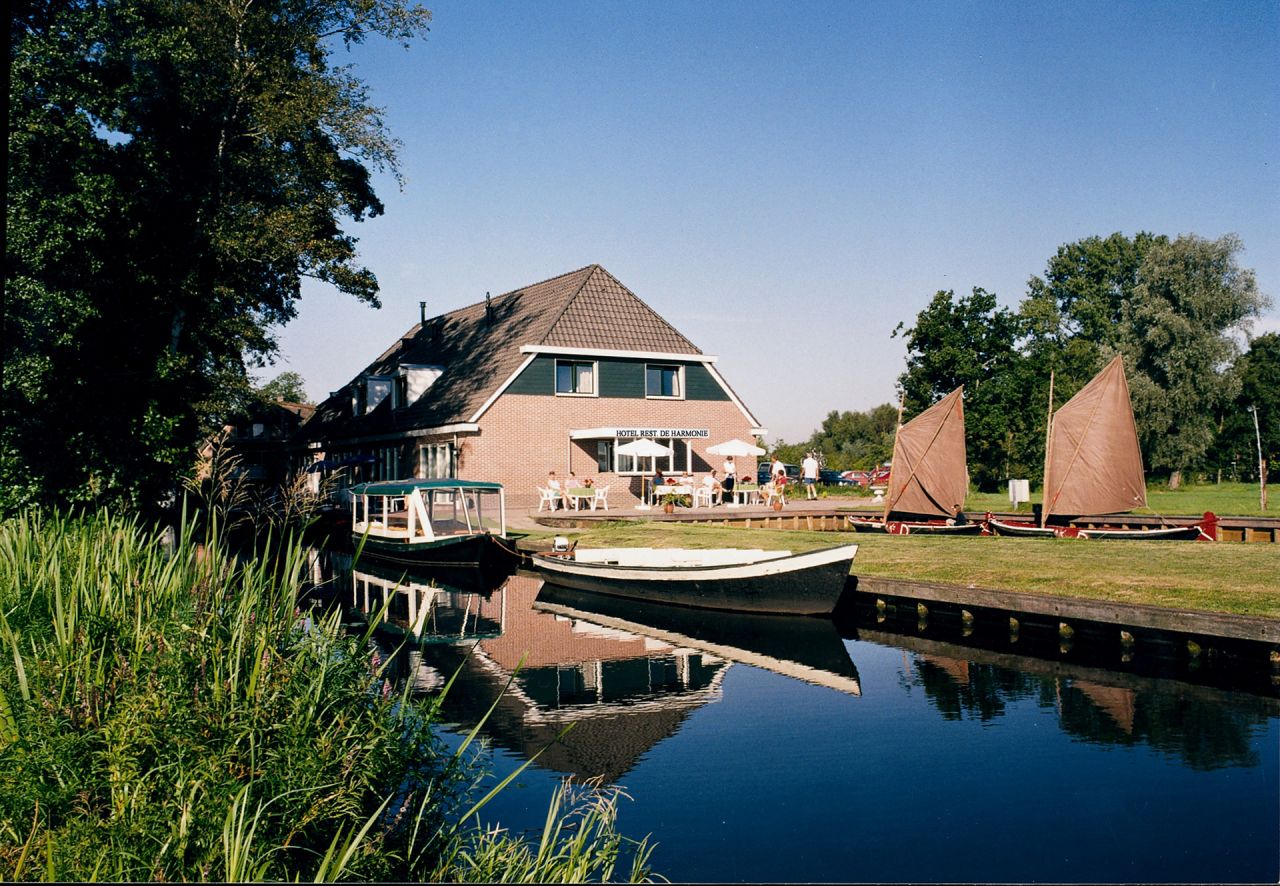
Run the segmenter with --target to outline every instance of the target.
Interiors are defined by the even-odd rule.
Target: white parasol
[[[750,443],[735,438],[728,441],[708,447],[706,451],[710,454],[724,456],[760,456],[766,453],[765,449]]]
[[[615,451],[619,454],[634,456],[638,458],[654,458],[674,455],[672,448],[661,444],[649,438],[641,437],[631,442],[617,446]],[[644,501],[643,492],[646,485],[645,479],[649,474],[642,469],[642,493],[641,502],[636,509],[648,509],[649,505]]]

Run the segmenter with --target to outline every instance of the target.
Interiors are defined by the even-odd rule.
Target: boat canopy
[[[417,490],[479,490],[502,491],[502,484],[494,482],[454,479],[409,479],[403,480],[369,482],[352,487],[350,491],[353,495],[388,496],[396,496],[410,494]]]
[[[898,429],[895,439],[888,493],[885,501],[884,520],[896,513],[950,517],[963,504],[968,487],[963,400],[963,385]]]

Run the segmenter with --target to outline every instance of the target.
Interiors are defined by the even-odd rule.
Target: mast
[[[890,473],[884,511],[881,519],[887,523],[893,502],[894,476],[897,469],[898,457],[898,439],[902,426],[902,418],[905,402],[905,390],[900,395],[894,443],[891,454]]]
[[[1044,464],[1042,483],[1042,502],[1040,526],[1045,526],[1047,521],[1049,501],[1049,461],[1053,406],[1054,372],[1051,368],[1046,425]]]

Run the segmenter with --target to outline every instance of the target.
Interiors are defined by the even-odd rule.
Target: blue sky
[[[492,3],[434,2],[431,33],[408,50],[377,40],[334,58],[354,65],[402,146],[403,191],[388,175],[378,178],[386,215],[348,227],[382,287],[380,312],[318,285],[305,287],[299,317],[280,332],[282,360],[260,376],[297,370],[317,400],[339,387],[416,322],[421,299],[432,315],[598,262],[718,361],[727,378],[777,440],[802,441],[831,410],[864,410],[893,399],[906,348],[890,335],[900,320],[909,325],[937,290],[984,287],[1014,307],[1060,244],[1116,231],[1241,236],[1261,290],[1280,298],[1280,2],[1046,3]],[[1280,331],[1280,310],[1272,309],[1255,331]]]

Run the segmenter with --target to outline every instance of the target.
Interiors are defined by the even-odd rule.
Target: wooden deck
[[[846,531],[845,517],[851,514],[870,515],[875,511],[835,506],[828,501],[800,501],[790,501],[781,512],[757,506],[701,508],[679,508],[669,515],[658,509],[647,511],[625,508],[593,512],[558,511],[531,515],[533,523],[550,528],[583,529],[603,522],[640,520],[660,522],[770,529],[822,531]],[[1280,517],[1219,517],[1219,542],[1280,543]],[[1125,515],[1108,521],[1109,524],[1134,528],[1152,528],[1164,525],[1193,525],[1200,517],[1171,517],[1162,522],[1152,517]],[[1027,513],[994,513],[1000,519],[1027,519]],[[1098,520],[1073,521],[1083,527],[1100,524]],[[966,512],[971,521],[982,520],[984,513]]]

